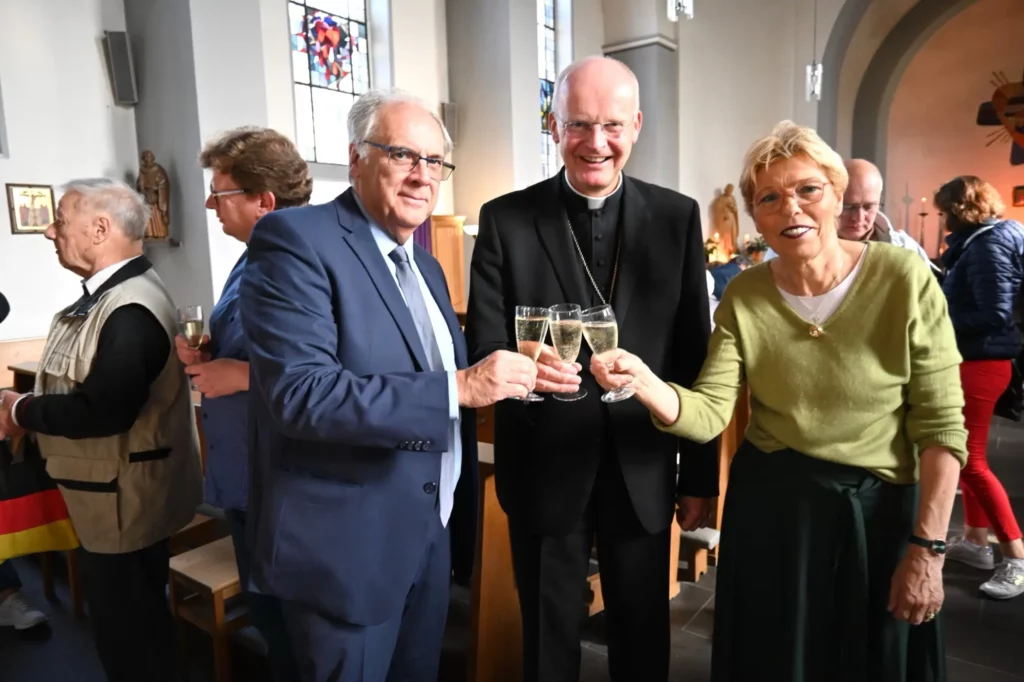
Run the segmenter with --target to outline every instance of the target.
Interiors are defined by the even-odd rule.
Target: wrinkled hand
[[[200,348],[196,349],[190,347],[187,340],[181,333],[175,337],[175,346],[178,358],[186,366],[188,366],[204,362],[208,362],[211,360],[209,353],[203,350],[211,340],[208,335],[203,335]]]
[[[247,362],[226,358],[214,360],[185,366],[185,373],[192,377],[192,385],[207,398],[217,398],[248,390],[249,386],[249,366]]]
[[[534,388],[537,378],[537,364],[524,355],[507,351],[496,351],[470,368],[456,372],[459,406],[470,408],[484,407],[508,398],[523,398]]]
[[[0,438],[13,437],[19,437],[25,434],[25,430],[15,424],[11,413],[16,402],[21,398],[22,394],[17,393],[8,390],[0,391]]]
[[[554,348],[544,345],[537,361],[537,377],[535,391],[554,393],[571,393],[577,391],[582,380],[578,375],[583,367],[578,363],[569,363],[562,361]]]
[[[650,375],[650,370],[640,358],[622,349],[615,349],[592,357],[590,370],[601,387],[608,391],[629,385],[638,390],[645,386]]]
[[[714,498],[703,498],[680,496],[677,500],[676,518],[683,531],[691,531],[707,526],[713,510],[713,504]]]
[[[944,603],[944,589],[942,579],[943,560],[923,547],[911,546],[899,564],[892,578],[888,609],[896,619],[908,622],[913,625],[918,625],[925,621],[928,615],[938,613]]]

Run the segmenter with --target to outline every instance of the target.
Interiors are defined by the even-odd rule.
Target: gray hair
[[[95,212],[107,214],[122,232],[133,241],[140,241],[144,238],[150,211],[143,197],[123,181],[104,178],[88,178],[69,181],[63,188],[65,194],[74,193],[79,195]]]
[[[639,82],[634,72],[623,62],[614,58],[600,55],[591,55],[577,60],[568,65],[558,74],[552,90],[552,112],[560,119],[565,117],[564,102],[568,95],[564,91],[566,82],[571,75],[581,67],[591,62],[600,61],[611,62],[620,67],[631,78],[637,98],[637,105],[639,109]]]
[[[395,103],[407,103],[419,106],[429,113],[437,123],[443,134],[445,155],[451,154],[454,144],[441,118],[419,98],[406,91],[396,88],[369,91],[358,98],[350,109],[347,120],[348,133],[350,142],[355,145],[360,157],[365,159],[369,152],[369,146],[364,143],[376,134],[381,109],[387,105]]]

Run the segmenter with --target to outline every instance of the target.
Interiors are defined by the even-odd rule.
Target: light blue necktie
[[[398,282],[413,319],[425,353],[428,359],[430,371],[444,371],[444,366],[425,302],[418,281],[410,263],[408,254],[403,246],[399,246],[390,252],[389,256],[396,265]]]

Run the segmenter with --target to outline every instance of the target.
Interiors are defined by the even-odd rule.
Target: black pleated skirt
[[[886,483],[866,470],[823,461],[788,450],[766,454],[745,441],[732,463],[724,512],[716,591],[712,663],[712,682],[946,682],[944,635],[941,614],[929,623],[913,626],[896,620],[887,610],[892,575],[907,549],[907,537],[913,531],[919,487]]]

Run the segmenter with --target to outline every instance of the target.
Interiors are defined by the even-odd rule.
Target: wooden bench
[[[231,664],[229,652],[229,636],[249,624],[248,612],[243,608],[228,610],[227,600],[242,593],[232,539],[225,537],[171,558],[170,566],[170,600],[172,613],[176,619],[188,622],[210,635],[212,640],[215,680],[219,682],[229,682],[231,678]]]

